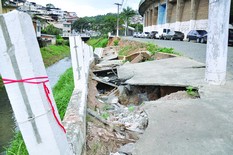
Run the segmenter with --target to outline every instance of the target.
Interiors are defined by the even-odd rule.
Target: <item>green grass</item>
[[[173,48],[159,47],[156,45],[151,43],[147,43],[146,47],[149,52],[153,55],[158,52],[171,54],[180,55],[182,54],[175,52]]]
[[[94,48],[103,48],[107,46],[108,42],[108,38],[100,37],[102,38],[92,38],[87,41],[87,44],[93,47]]]
[[[54,86],[53,90],[54,98],[56,102],[59,114],[60,114],[61,119],[63,119],[71,96],[73,91],[74,87],[73,75],[72,68],[70,68],[61,76],[57,84]],[[11,144],[11,147],[7,149],[7,155],[28,155],[28,153],[24,142],[22,136],[20,132],[16,133],[14,138]]]
[[[0,90],[2,90],[4,86],[1,75],[0,77]]]
[[[154,44],[150,43],[147,43],[146,45],[146,49],[153,55],[158,51],[158,46]]]
[[[70,48],[67,46],[63,46],[49,45],[51,46],[44,47],[40,49],[41,51],[42,56],[45,66],[46,67],[47,67],[66,57],[70,56]]]
[[[117,54],[120,56],[126,56],[132,51],[133,51],[139,47],[136,46],[128,45],[120,49],[119,53]]]
[[[63,119],[71,96],[74,89],[73,73],[72,68],[70,68],[61,76],[58,82],[54,87],[53,90],[54,98],[56,102],[57,106],[61,119]]]
[[[14,139],[11,144],[11,148],[8,148],[7,151],[7,155],[28,155],[28,150],[27,152],[26,146],[23,140],[22,136],[20,132],[16,132],[18,133],[15,133]]]

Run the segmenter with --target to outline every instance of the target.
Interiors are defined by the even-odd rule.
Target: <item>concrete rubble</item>
[[[150,59],[148,52],[144,52],[133,54],[124,59],[131,62],[125,63],[121,60],[115,60],[117,53],[114,48],[109,47],[108,51],[105,49],[101,58],[97,58],[98,63],[93,68],[93,73],[92,80],[97,82],[96,88],[98,93],[94,96],[101,106],[94,109],[96,110],[88,109],[88,114],[109,128],[102,128],[96,127],[93,123],[89,123],[89,131],[94,132],[97,137],[101,137],[105,142],[112,140],[117,141],[118,149],[114,151],[116,153],[110,153],[113,155],[125,154],[130,155],[135,151],[135,144],[139,138],[142,136],[150,121],[147,113],[144,109],[145,105],[148,101],[163,100],[174,100],[190,99],[194,98],[186,93],[186,86],[191,85],[195,87],[200,86],[196,83],[192,83],[194,77],[186,77],[191,71],[193,76],[204,70],[204,65],[200,63],[181,57],[175,59],[173,55],[163,54],[158,54],[158,59],[167,58],[171,58],[155,61],[140,62]],[[164,70],[163,74],[165,74],[165,70],[171,73],[176,73],[182,71],[178,67],[182,67],[185,69],[184,80],[177,83],[180,80],[170,80],[174,83],[169,82],[166,80],[173,79],[174,75],[164,79],[164,83],[158,80],[159,71]],[[196,81],[201,81],[201,76]],[[144,58],[139,61],[139,57]],[[159,62],[159,66],[155,65]],[[92,142],[89,145],[92,146]],[[90,136],[89,138],[93,140]]]
[[[214,86],[206,84],[204,80],[205,66],[198,62],[182,57],[176,57],[178,58],[173,58],[156,61],[134,64],[124,65],[118,68],[118,77],[126,81],[124,82],[131,85],[149,85],[172,86],[192,86],[197,88],[199,92],[200,98],[196,99],[184,99],[180,100],[172,99],[164,99],[162,98],[156,101],[149,101],[145,102],[144,110],[148,114],[149,120],[148,126],[144,133],[136,143],[135,145],[135,149],[132,154],[139,155],[143,154],[150,155],[163,155],[172,154],[176,155],[185,154],[193,155],[220,154],[224,154],[228,155],[233,153],[233,142],[232,138],[233,133],[232,128],[233,128],[232,121],[233,123],[232,111],[233,107],[231,99],[233,96],[233,92],[232,88],[233,84],[232,75],[228,74],[226,86]]]

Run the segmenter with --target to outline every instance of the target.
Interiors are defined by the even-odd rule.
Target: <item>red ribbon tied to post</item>
[[[53,105],[51,99],[49,95],[50,95],[50,92],[47,86],[46,85],[47,81],[48,83],[49,81],[47,76],[40,76],[42,77],[29,78],[25,79],[17,80],[2,78],[3,82],[6,86],[6,84],[18,83],[22,83],[33,84],[37,85],[39,84],[43,84],[44,91],[47,99],[51,107],[53,115],[58,125],[62,128],[65,133],[66,133],[66,131],[64,127],[61,123],[56,115],[54,106]],[[38,81],[39,80],[41,81]]]

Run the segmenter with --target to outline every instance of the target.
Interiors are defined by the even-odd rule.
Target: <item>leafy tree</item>
[[[126,35],[127,35],[128,29],[129,19],[135,15],[136,13],[132,8],[128,7],[126,9],[125,7],[121,13],[121,16],[124,20],[126,24],[124,25],[126,25],[125,34]]]
[[[61,30],[55,27],[51,24],[49,25],[44,29],[43,28],[42,33],[53,35],[57,35],[61,34]]]
[[[55,6],[53,4],[49,3],[50,4],[46,4],[46,8],[55,8]]]
[[[90,29],[101,33],[102,34],[107,34],[108,32],[115,33],[116,31],[117,15],[112,13],[109,13],[105,15],[99,15],[91,17],[84,17],[79,19],[72,24],[72,29],[77,30],[75,31],[83,32],[84,29],[88,30]],[[120,23],[123,23],[121,20]]]
[[[80,18],[73,23],[72,25],[72,29],[73,29],[82,33],[84,29],[88,29],[90,26],[88,17],[82,17],[84,18]]]
[[[134,29],[135,27],[136,32],[143,32],[143,25],[139,23],[135,24],[130,24],[129,26],[133,27]]]

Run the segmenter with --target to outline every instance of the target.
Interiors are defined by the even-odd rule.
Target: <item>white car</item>
[[[143,32],[142,34],[142,38],[148,38],[149,36],[149,32]]]
[[[164,39],[164,37],[162,37],[170,32],[170,29],[161,28],[160,30],[159,28],[157,35],[156,33],[156,38],[160,39]]]

